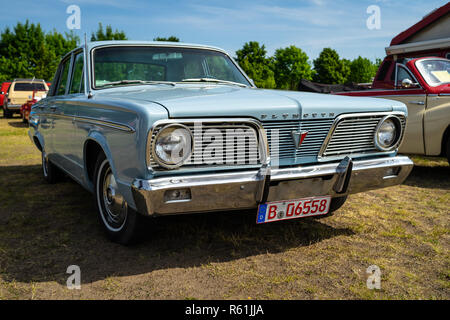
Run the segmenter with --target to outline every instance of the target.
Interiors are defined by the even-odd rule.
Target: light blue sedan
[[[407,106],[397,101],[315,94],[290,91],[258,89],[242,70],[225,51],[215,47],[177,43],[116,41],[89,43],[68,53],[61,61],[47,97],[34,105],[31,111],[29,137],[42,153],[42,166],[45,179],[54,184],[63,172],[93,193],[100,221],[111,240],[124,244],[134,241],[144,217],[198,212],[255,209],[255,224],[296,218],[327,216],[344,204],[348,194],[400,184],[406,179],[413,165],[410,159],[396,154],[403,137],[407,114]]]

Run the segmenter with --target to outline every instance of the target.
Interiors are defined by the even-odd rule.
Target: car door
[[[49,114],[52,120],[51,139],[53,154],[53,159],[49,158],[55,163],[72,175],[75,168],[75,164],[72,155],[71,156],[73,143],[74,129],[73,118],[77,109],[70,103],[69,90],[71,73],[72,69],[71,65],[72,55],[64,61],[57,87],[53,98],[49,107]]]
[[[73,62],[71,71],[70,82],[67,94],[67,98],[61,107],[60,112],[64,112],[65,120],[71,120],[66,122],[66,129],[71,131],[70,141],[65,144],[64,151],[68,161],[70,161],[70,169],[75,178],[81,180],[83,176],[83,168],[84,164],[83,159],[83,149],[84,137],[80,137],[78,133],[76,118],[79,112],[79,105],[82,100],[86,99],[84,77],[84,51],[79,51],[74,53]]]
[[[65,94],[68,73],[70,66],[70,57],[61,62],[56,73],[53,87],[51,92],[45,102],[46,103],[40,103],[40,131],[44,141],[44,150],[49,160],[55,163],[59,164],[61,158],[56,153],[54,147],[55,112],[57,107],[56,101],[60,96]]]
[[[383,98],[396,100],[405,103],[408,109],[408,117],[403,141],[399,148],[399,152],[403,153],[420,154],[424,154],[423,123],[423,117],[426,107],[426,92],[420,85],[415,77],[405,65],[398,63],[397,62],[395,74],[395,93]]]

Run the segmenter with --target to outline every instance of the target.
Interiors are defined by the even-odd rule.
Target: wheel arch
[[[447,149],[447,141],[450,136],[450,125],[448,125],[444,132],[443,137],[442,135],[441,147],[441,151],[440,155],[445,157],[447,152],[446,147]]]
[[[95,165],[99,153],[103,153],[109,162],[114,175],[116,175],[116,172],[110,149],[104,136],[97,132],[91,132],[88,136],[84,144],[83,153],[83,158],[85,179],[92,188],[94,180]]]

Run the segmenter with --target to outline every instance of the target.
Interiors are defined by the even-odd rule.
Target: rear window
[[[46,91],[46,89],[43,83],[15,83],[14,87],[14,91]]]
[[[385,61],[381,67],[381,68],[376,80],[379,81],[384,81],[385,78],[389,69],[391,66],[392,62],[388,60],[386,61]]]

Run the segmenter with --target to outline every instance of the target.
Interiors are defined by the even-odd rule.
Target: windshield
[[[172,47],[162,47],[142,46],[138,47],[124,46],[99,48],[94,51],[94,88],[113,85],[138,84],[145,81],[152,82],[204,82],[210,80],[215,83],[221,83],[216,80],[226,81],[248,86],[251,85],[228,56],[220,52],[203,49]]]
[[[438,59],[434,60],[430,60],[426,59],[427,60],[420,60],[415,63],[419,71],[427,83],[431,86],[438,86],[443,84],[450,83],[450,60]]]

